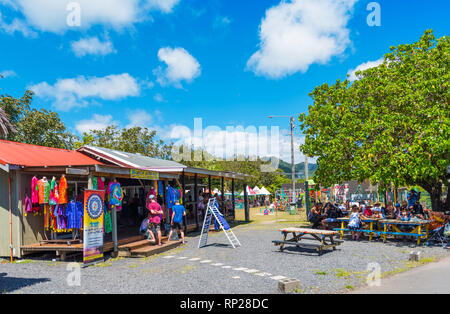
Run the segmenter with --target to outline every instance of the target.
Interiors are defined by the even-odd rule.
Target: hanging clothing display
[[[29,215],[28,214],[33,212],[33,209],[31,199],[27,196],[29,195],[26,195],[25,202],[24,201],[25,209],[25,216]]]
[[[158,187],[158,194],[159,196],[163,196],[164,191],[163,187],[163,183],[162,181],[158,181],[157,185]]]
[[[59,204],[59,195],[58,186],[56,182],[56,178],[54,176],[51,182],[50,187],[49,204],[51,205],[55,205]]]
[[[44,178],[38,181],[36,189],[38,192],[39,204],[47,204],[49,203],[50,189],[50,185],[45,176]]]
[[[105,187],[104,178],[100,177],[98,177],[97,180],[97,190],[104,191],[105,189]]]
[[[121,210],[122,204],[123,195],[120,183],[116,182],[110,182],[108,186],[109,200],[109,205],[111,206],[115,206],[117,210]]]
[[[68,203],[67,190],[67,182],[65,176],[62,176],[59,181],[59,204],[66,204]]]
[[[31,200],[32,204],[39,204],[39,198],[37,186],[38,184],[38,180],[36,176],[35,175],[32,179],[31,184]]]
[[[83,218],[84,212],[82,203],[77,201],[72,201],[67,204],[66,212],[67,222],[67,228],[70,229],[82,229],[83,223]]]
[[[174,189],[169,185],[170,186],[167,186],[166,194],[167,204],[167,208],[170,209],[175,205],[175,201],[177,200],[177,191]]]

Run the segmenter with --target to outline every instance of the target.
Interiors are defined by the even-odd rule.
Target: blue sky
[[[434,29],[436,37],[448,35],[450,26],[448,17],[449,5],[447,0],[411,1],[389,0],[377,1],[381,10],[381,26],[370,27],[367,23],[369,1],[355,0],[301,0],[281,2],[277,0],[78,0],[81,25],[67,26],[67,16],[78,13],[77,9],[67,10],[67,4],[74,1],[57,0],[0,0],[0,72],[6,77],[0,81],[1,92],[20,97],[28,87],[36,91],[33,106],[57,111],[70,130],[78,134],[91,127],[102,127],[111,122],[123,127],[137,125],[155,128],[166,140],[174,126],[194,127],[194,117],[203,118],[203,127],[214,125],[222,129],[228,126],[279,126],[284,133],[288,126],[288,119],[267,119],[269,115],[290,115],[304,112],[311,101],[308,94],[315,86],[326,82],[332,83],[338,78],[344,79],[347,73],[368,62],[379,60],[390,46],[417,41],[426,29]],[[288,160],[288,139],[283,136],[281,157]],[[210,140],[214,141],[224,133],[217,130]],[[297,134],[296,143],[301,142],[301,135]]]

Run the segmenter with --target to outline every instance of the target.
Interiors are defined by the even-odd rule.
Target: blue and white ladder
[[[207,243],[209,230],[213,215],[220,227],[225,233],[229,241],[234,248],[242,245],[232,231],[230,226],[228,223],[219,211],[219,207],[215,198],[209,199],[204,221],[203,227],[201,233],[198,248],[204,247]]]

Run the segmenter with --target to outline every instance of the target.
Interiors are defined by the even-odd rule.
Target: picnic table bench
[[[375,229],[376,225],[377,227],[377,222],[381,219],[369,218],[361,219],[361,222],[366,224],[366,226],[367,227],[354,230],[347,228],[345,228],[345,224],[348,224],[351,218],[345,217],[341,218],[337,218],[338,221],[341,222],[341,228],[335,228],[332,230],[337,231],[340,233],[340,239],[343,239],[344,233],[345,232],[353,231],[358,232],[368,233],[369,235],[369,241],[371,241],[373,237],[374,234],[379,233]]]
[[[310,249],[314,249],[318,252],[319,256],[322,255],[324,249],[333,248],[331,249],[336,250],[336,246],[340,245],[343,241],[334,239],[334,237],[340,234],[335,231],[319,230],[315,229],[301,228],[292,228],[285,228],[280,230],[283,236],[283,241],[276,240],[272,241],[275,246],[280,246],[280,251],[283,251],[285,245],[293,245],[298,247],[302,247]],[[299,242],[304,239],[306,239],[318,241],[320,243],[313,243]],[[292,239],[287,239],[288,233],[292,233]],[[305,238],[306,235],[310,235],[312,237]]]
[[[394,237],[399,236],[407,236],[416,237],[418,245],[420,245],[421,238],[428,238],[429,234],[429,223],[432,222],[428,220],[414,221],[405,221],[390,219],[382,219],[378,222],[383,225],[384,225],[383,230],[378,232],[383,238],[383,242],[386,242],[387,235],[393,235]],[[411,227],[414,229],[410,231],[403,231],[398,227],[403,227]],[[393,231],[387,231],[390,225]],[[425,233],[422,232],[422,228],[425,228]]]

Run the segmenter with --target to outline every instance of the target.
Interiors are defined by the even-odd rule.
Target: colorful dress
[[[36,189],[38,192],[39,205],[40,204],[48,204],[49,202],[50,189],[50,185],[48,181],[43,179],[40,179],[37,184]]]
[[[67,188],[67,182],[65,177],[61,177],[59,181],[59,204],[66,204],[68,203]]]
[[[115,206],[117,210],[121,210],[123,196],[121,187],[120,183],[116,182],[110,182],[108,186],[109,200],[109,205],[111,206]]]
[[[83,218],[83,216],[84,212],[82,203],[77,201],[73,201],[69,202],[66,209],[67,223],[67,228],[70,229],[82,229],[83,223],[82,224]]]
[[[55,205],[59,204],[59,196],[58,185],[55,178],[53,178],[50,185],[50,189],[49,204],[51,205]]]

